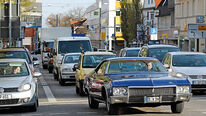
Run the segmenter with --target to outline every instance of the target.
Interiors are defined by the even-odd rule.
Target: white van
[[[54,78],[57,79],[59,75],[58,70],[59,67],[61,63],[62,59],[64,55],[64,54],[69,53],[78,53],[82,52],[83,49],[84,52],[88,51],[92,51],[92,48],[90,39],[87,37],[60,37],[56,38],[54,42],[53,55],[53,61],[54,69],[53,67]]]

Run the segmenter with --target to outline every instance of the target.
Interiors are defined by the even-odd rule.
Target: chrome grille
[[[18,92],[18,88],[4,88],[4,92],[6,93],[7,92]]]
[[[0,100],[0,105],[6,105],[13,104],[17,104],[19,100],[20,99],[9,99],[5,100]]]
[[[197,79],[197,75],[190,75],[188,76],[192,79]]]
[[[129,96],[139,96],[154,95],[174,95],[176,92],[176,88],[174,87],[167,87],[169,88],[163,87],[165,88],[154,88],[154,91],[153,88],[130,88],[129,91]]]

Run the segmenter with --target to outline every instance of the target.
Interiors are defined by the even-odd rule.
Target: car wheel
[[[83,84],[81,83],[79,83],[80,87],[79,90],[79,94],[80,96],[84,96],[85,94],[83,90]]]
[[[43,69],[47,69],[47,65],[43,65]]]
[[[49,73],[52,73],[53,71],[51,67],[48,67]]]
[[[65,84],[65,82],[62,78],[60,74],[59,73],[59,77],[58,81],[59,79],[59,84],[62,86],[66,85]]]
[[[172,114],[173,113],[181,113],[183,111],[184,107],[184,102],[177,102],[179,103],[175,103],[171,105]]]
[[[94,99],[89,93],[88,95],[88,103],[90,108],[93,109],[98,109],[99,105],[99,102],[95,100]]]
[[[106,108],[109,115],[120,115],[121,113],[121,111],[120,108],[121,110],[120,106],[119,106],[116,104],[110,104],[110,103],[106,98]]]
[[[33,105],[29,107],[29,111],[32,112],[36,112],[37,111],[38,103],[38,99],[36,99],[35,103]]]
[[[76,94],[79,95],[79,89],[76,84]]]

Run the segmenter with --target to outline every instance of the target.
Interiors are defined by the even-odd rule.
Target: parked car
[[[88,74],[84,81],[84,90],[88,95],[88,101],[89,107],[93,109],[98,108],[99,103],[106,103],[106,108],[109,114],[118,114],[122,111],[120,109],[125,106],[133,106],[154,107],[164,105],[170,105],[173,113],[181,113],[183,110],[185,101],[189,101],[191,96],[191,86],[188,77],[179,77],[179,75],[171,76],[173,75],[168,74],[166,70],[162,64],[156,59],[152,58],[111,58],[105,60],[98,65],[95,70]]]
[[[124,48],[120,50],[119,57],[138,57],[138,52],[139,54],[140,48],[138,47],[136,48]]]
[[[73,70],[75,64],[78,64],[79,58],[81,53],[67,53],[69,54],[65,54],[62,60],[62,62],[59,69],[59,74],[58,78],[59,76],[58,80],[60,85],[65,85],[65,82],[68,81],[75,83],[75,77],[76,71]]]
[[[34,65],[39,65],[39,62],[37,57],[32,57],[28,49],[26,48],[19,48],[13,47],[15,48],[10,48],[0,49],[0,59],[5,58],[17,58],[26,59],[27,62],[32,70],[32,72],[35,72]]]
[[[37,72],[33,73],[32,72],[26,60],[24,59],[0,59],[0,108],[22,107],[26,107],[31,111],[37,111],[37,108],[39,104],[38,101],[38,88],[37,77],[41,77],[41,73]]]
[[[142,47],[138,55],[140,57],[152,57],[157,58],[161,63],[163,59],[168,52],[177,52],[181,50],[177,47],[172,45],[160,45],[156,44],[158,45],[147,45]]]
[[[168,52],[163,61],[164,66],[168,69],[169,72],[182,75],[189,75],[189,76],[191,80],[192,86],[192,90],[195,91],[206,91],[206,54],[202,53],[192,52]]]
[[[88,73],[89,73],[103,60],[107,58],[115,57],[115,55],[113,53],[109,52],[84,52],[86,53],[81,53],[79,60],[79,63],[75,65],[74,64],[74,68],[76,71],[75,77],[76,81],[76,94],[79,94],[80,96],[84,95],[83,87],[83,83],[84,79]]]

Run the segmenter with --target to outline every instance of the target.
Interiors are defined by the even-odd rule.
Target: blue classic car
[[[88,99],[89,107],[93,109],[97,109],[99,107],[99,103],[105,103],[107,108],[108,114],[120,114],[124,106],[137,106],[150,107],[154,107],[162,105],[171,105],[171,109],[173,113],[181,113],[183,110],[185,101],[189,101],[192,95],[191,92],[191,85],[189,80],[187,76],[183,75],[168,74],[168,73],[161,63],[155,58],[111,58],[105,60],[98,65],[95,70],[88,74],[84,81],[84,91],[88,94]]]

